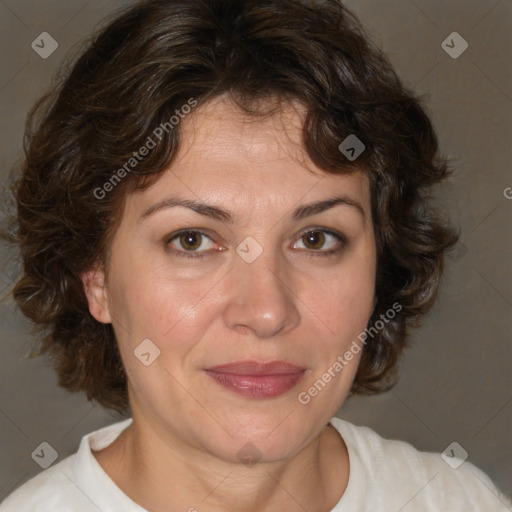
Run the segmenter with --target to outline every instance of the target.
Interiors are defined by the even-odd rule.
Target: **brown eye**
[[[186,230],[175,233],[166,240],[166,244],[175,255],[179,256],[199,258],[211,253],[215,246],[214,241],[207,235],[200,231],[190,230]]]
[[[202,239],[202,234],[195,232],[185,232],[180,235],[179,240],[181,245],[184,249],[193,250],[197,249],[201,245]]]
[[[331,230],[323,229],[310,229],[309,231],[303,232],[299,239],[295,243],[293,247],[311,255],[326,256],[341,252],[347,244],[346,238],[341,234]]]
[[[309,249],[317,250],[322,248],[325,242],[325,236],[323,232],[319,231],[311,231],[302,236],[305,246]]]

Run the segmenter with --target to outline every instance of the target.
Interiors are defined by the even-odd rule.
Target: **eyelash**
[[[345,236],[333,230],[322,228],[309,228],[302,232],[297,240],[297,241],[312,233],[322,233],[333,236],[340,243],[334,248],[326,251],[304,250],[300,251],[307,251],[306,256],[309,257],[314,257],[321,256],[326,257],[340,252],[347,246],[347,240]],[[183,234],[191,234],[200,235],[207,238],[213,242],[213,240],[203,231],[195,229],[184,229],[186,230],[181,230],[169,236],[166,240],[165,244],[168,245]],[[172,252],[180,257],[191,259],[199,259],[204,258],[206,254],[194,251],[178,250],[172,249]]]
[[[166,242],[167,247],[173,240],[178,239],[181,235],[186,234],[197,234],[207,238],[213,241],[210,236],[203,232],[204,231],[199,230],[185,229],[187,230],[182,230],[172,235],[168,238]],[[171,249],[173,253],[181,257],[192,259],[200,259],[205,257],[205,255],[194,251],[188,251]]]

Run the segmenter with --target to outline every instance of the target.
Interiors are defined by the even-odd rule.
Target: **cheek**
[[[176,279],[172,281],[166,280],[160,273],[154,274],[132,273],[134,279],[117,279],[112,301],[115,309],[115,318],[113,322],[119,349],[132,388],[139,397],[151,395],[150,402],[157,408],[159,403],[169,402],[168,389],[177,387],[172,375],[179,379],[188,357],[213,321],[215,304],[214,297],[207,293],[209,288],[198,283],[183,283]],[[137,354],[148,353],[157,355],[153,362],[147,367]],[[147,347],[143,351],[138,348],[143,346]],[[147,345],[148,338],[153,344]]]
[[[109,304],[121,350],[127,353],[148,337],[165,353],[184,354],[203,338],[207,337],[209,329],[224,335],[223,311],[238,293],[236,280],[229,276],[223,279],[224,272],[214,272],[204,275],[199,279],[188,278],[173,269],[171,263],[156,257],[149,251],[116,251],[116,259],[111,262],[113,271],[109,280]],[[348,255],[344,262],[331,268],[310,263],[306,271],[290,268],[283,277],[291,291],[289,296],[301,314],[301,326],[297,334],[303,342],[314,339],[320,358],[325,362],[335,352],[339,352],[365,329],[373,302],[375,275],[374,255],[369,242],[360,245]]]
[[[183,342],[196,337],[194,333],[199,332],[213,313],[212,309],[215,305],[215,293],[211,291],[211,283],[209,279],[195,280],[182,278],[166,264],[160,261],[156,263],[148,258],[133,257],[129,258],[120,258],[112,264],[113,271],[109,280],[109,304],[117,337],[121,346],[134,347],[146,338],[152,339],[163,350],[172,342],[174,351],[184,348]]]
[[[375,283],[375,265],[371,259],[364,264],[348,265],[321,282],[318,286],[305,286],[305,302],[309,305],[313,315],[317,316],[321,324],[325,326],[335,342],[339,343],[355,336],[365,329],[373,306]]]

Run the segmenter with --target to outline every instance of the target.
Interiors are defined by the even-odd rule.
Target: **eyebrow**
[[[201,215],[232,224],[234,221],[234,215],[229,211],[213,205],[193,200],[173,197],[161,201],[149,207],[141,216],[140,220],[144,220],[159,211],[179,206],[188,208],[196,212]],[[292,216],[293,220],[299,220],[321,213],[339,205],[343,205],[352,207],[360,213],[365,223],[367,218],[366,212],[360,203],[346,196],[337,196],[332,198],[303,205],[295,209]]]

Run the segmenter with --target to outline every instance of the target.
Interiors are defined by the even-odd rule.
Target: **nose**
[[[259,338],[268,339],[291,330],[300,323],[300,315],[297,305],[298,299],[294,293],[291,284],[274,257],[268,256],[264,253],[251,263],[247,263],[240,258],[235,262],[233,270],[229,274],[230,278],[227,304],[223,314],[225,324],[231,329],[244,333],[248,332]]]

